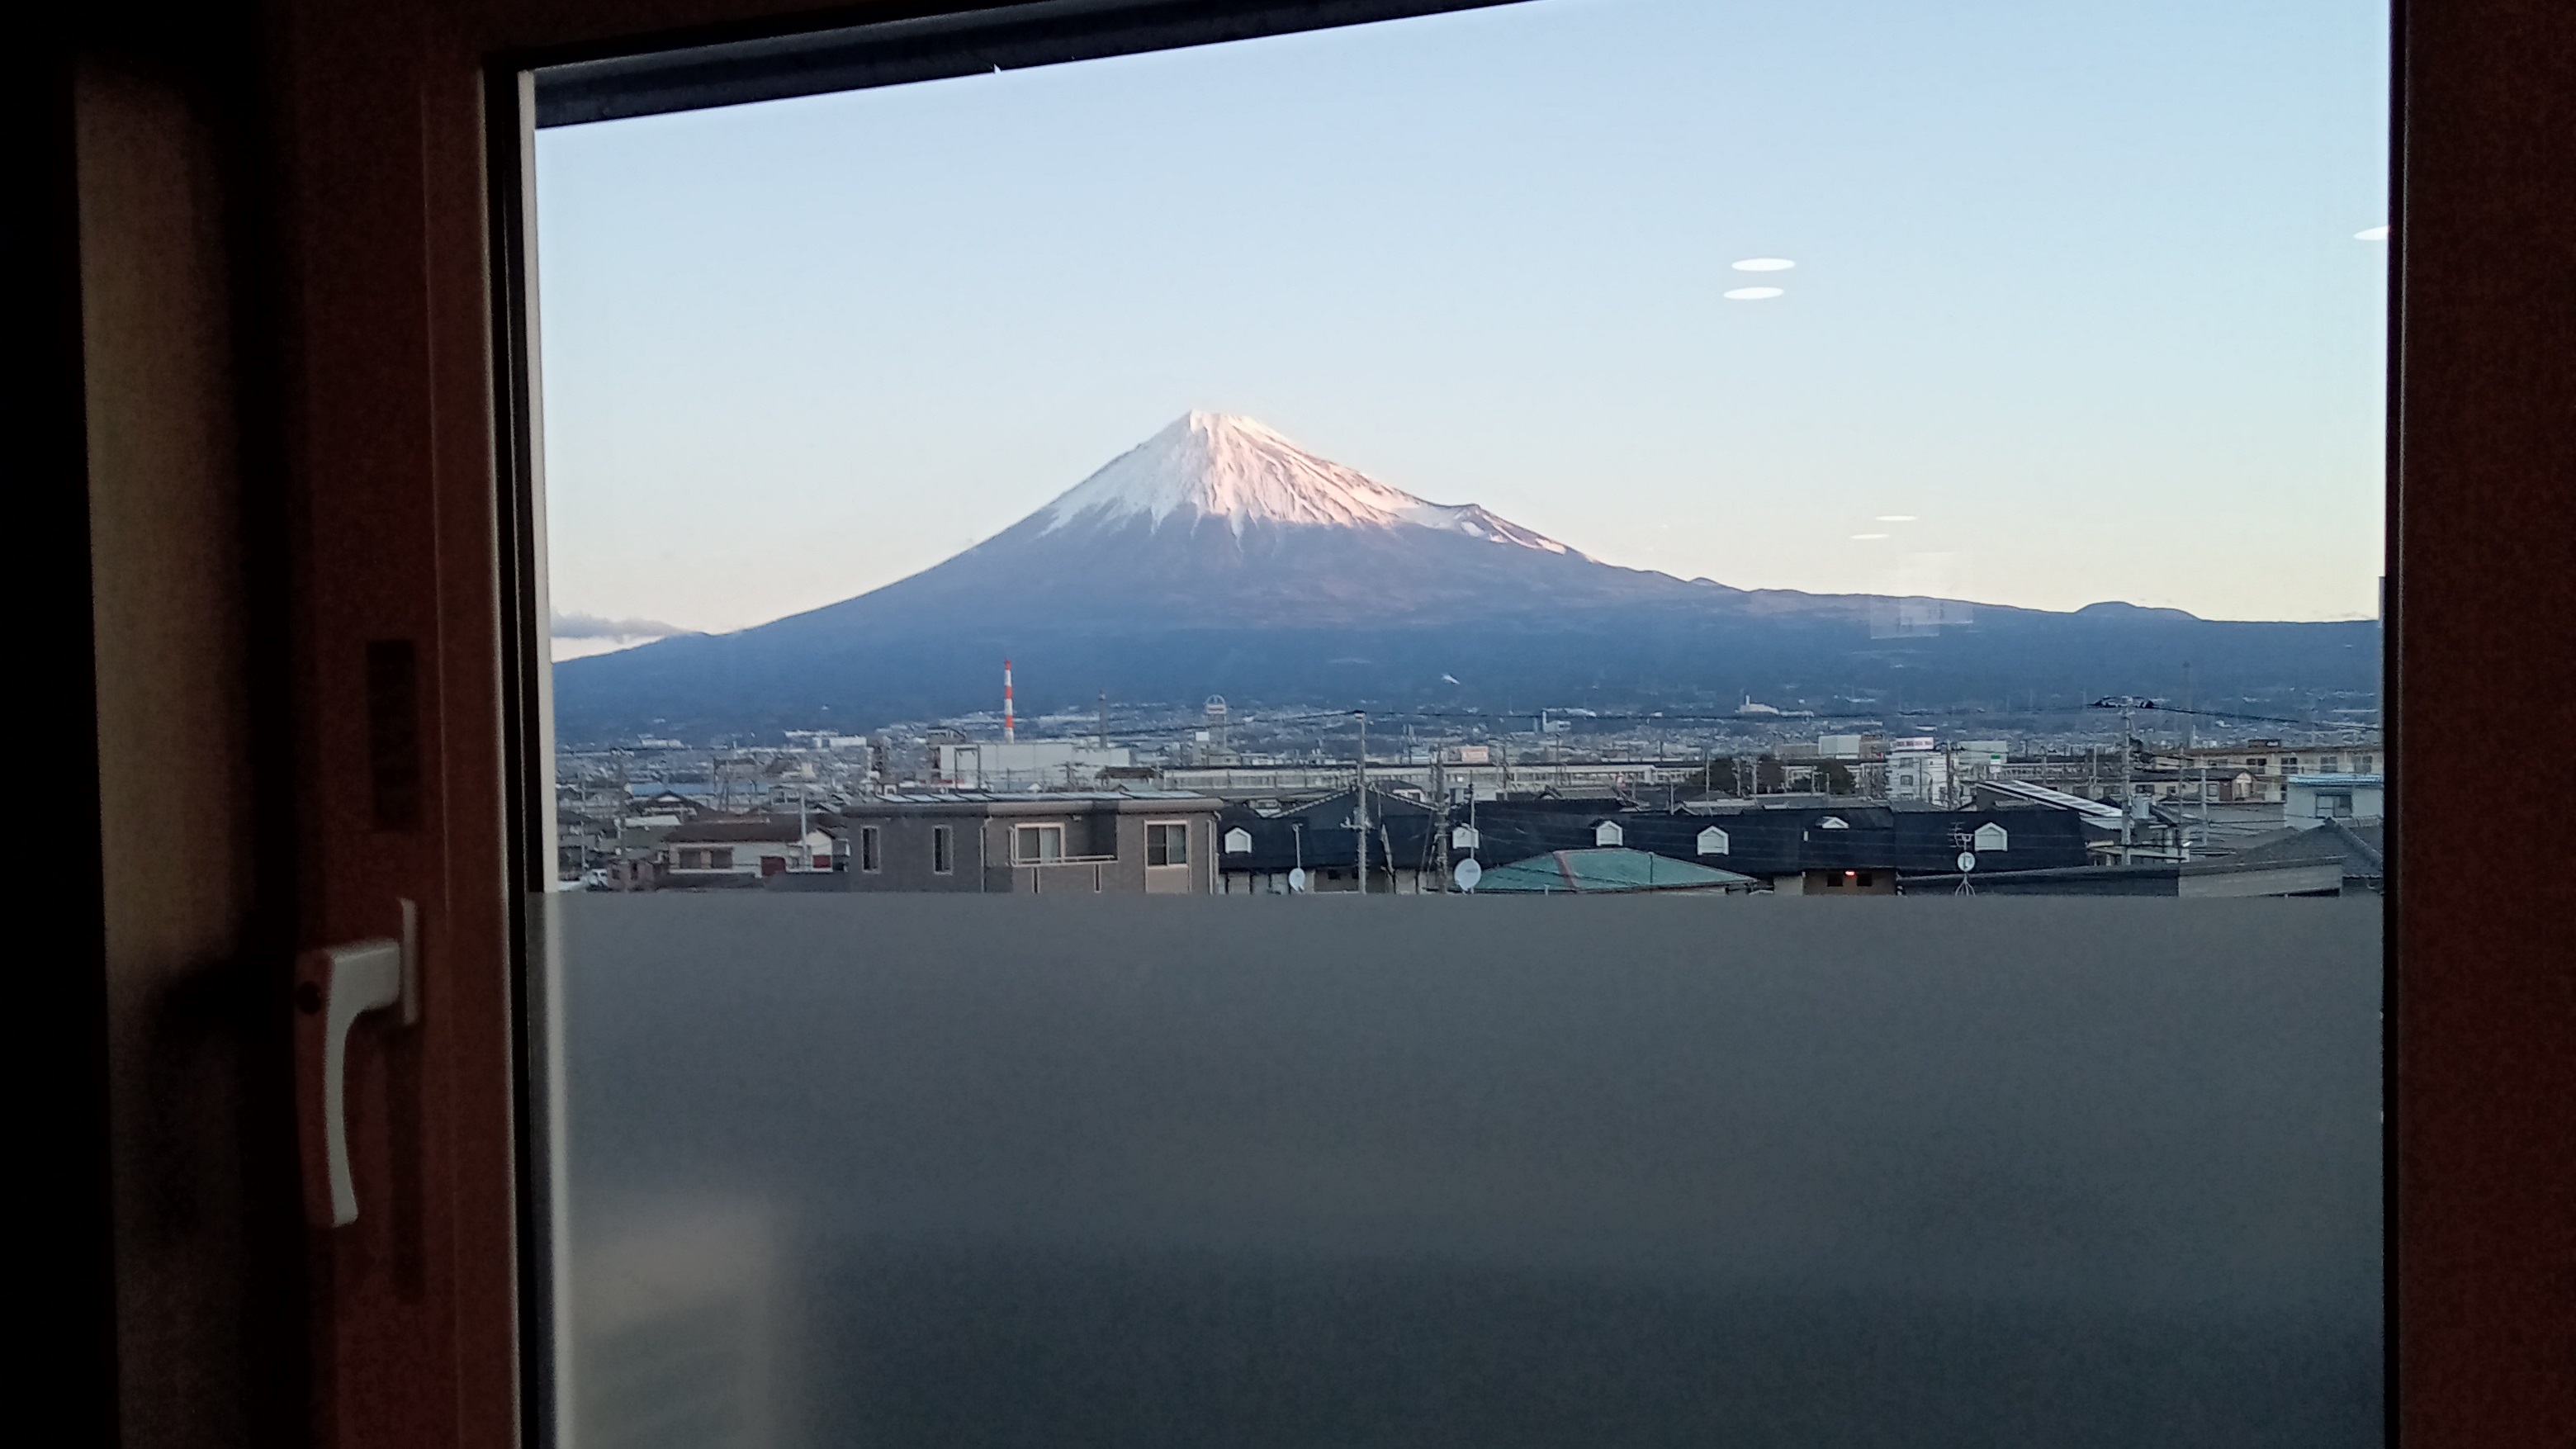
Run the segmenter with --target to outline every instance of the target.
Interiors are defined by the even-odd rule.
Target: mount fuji
[[[1014,656],[1029,712],[1093,698],[1187,701],[1215,692],[1256,704],[1535,706],[1597,700],[1644,704],[1900,694],[1913,704],[2055,692],[2154,692],[2189,658],[2207,687],[2370,689],[2376,675],[2373,625],[2211,623],[2180,612],[2101,604],[2073,614],[1861,596],[1749,590],[1609,564],[1476,505],[1434,503],[1309,452],[1249,418],[1193,411],[995,536],[919,573],[857,597],[732,634],[683,636],[555,666],[557,728],[567,740],[604,738],[641,729],[722,732],[832,724],[851,729],[988,708],[999,659]]]

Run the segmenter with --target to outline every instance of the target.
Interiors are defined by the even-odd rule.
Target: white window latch
[[[297,1012],[309,1020],[299,1037],[308,1076],[303,1097],[309,1206],[316,1226],[343,1227],[357,1219],[357,1205],[348,1147],[345,1066],[349,1031],[362,1014],[392,1009],[399,1027],[415,1026],[419,1018],[418,911],[413,900],[400,901],[400,937],[372,939],[304,952],[298,962]]]

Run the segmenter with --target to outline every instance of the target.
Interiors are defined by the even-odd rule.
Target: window
[[[862,826],[859,834],[860,854],[860,868],[862,872],[879,872],[882,867],[881,844],[881,829],[877,825]]]
[[[952,874],[954,870],[953,827],[946,825],[937,825],[932,830],[932,869],[935,874]]]
[[[2320,792],[2315,797],[2314,811],[2317,818],[2350,818],[2353,814],[2353,796],[2348,792]]]
[[[1226,854],[1249,854],[1253,847],[1252,835],[1246,828],[1235,827],[1228,830],[1224,839],[1224,849]]]
[[[1046,864],[1060,861],[1064,856],[1065,827],[1060,824],[1036,824],[1014,826],[1014,860],[1020,864]]]
[[[732,870],[735,864],[735,851],[731,848],[715,848],[707,851],[707,863],[709,868],[715,870]]]
[[[1140,889],[1133,863],[1100,865],[1106,831],[1144,828],[1144,890],[1187,889],[1188,821],[1138,820],[1123,812],[1230,809],[1257,791],[1284,871],[1292,859],[1338,894],[1409,881],[1432,896],[1446,828],[1453,851],[1477,851],[1469,809],[1498,831],[1484,880],[1533,895],[1663,890],[1678,876],[1703,893],[1752,878],[1755,888],[1896,894],[1894,870],[1965,831],[1984,849],[2005,849],[2003,826],[1939,806],[1957,783],[1936,754],[1878,764],[1892,736],[2022,734],[2011,753],[2058,795],[2046,819],[2015,812],[2017,887],[2083,869],[2133,765],[2148,755],[2245,738],[2242,722],[2376,704],[2356,659],[2364,630],[2286,625],[2270,674],[2214,663],[2190,614],[2157,625],[2152,651],[2066,611],[2078,575],[2099,597],[2178,602],[2207,618],[2349,613],[2331,594],[2379,556],[2355,537],[2299,550],[2125,551],[2068,563],[2075,544],[2135,521],[2128,475],[2176,479],[2172,516],[2189,516],[2211,491],[2269,507],[2238,454],[2359,480],[2374,457],[2367,428],[2347,425],[2383,394],[2348,359],[2367,355],[2373,278],[2362,263],[2305,287],[2315,218],[2380,203],[2375,161],[2383,130],[2337,111],[2338,126],[2274,127],[2291,141],[2341,136],[2344,195],[2314,195],[2297,154],[2267,173],[2298,205],[2243,175],[2235,147],[2211,158],[2204,114],[2212,85],[2260,118],[2279,78],[2201,13],[2172,38],[2170,66],[2061,128],[2053,112],[2144,52],[2140,46],[2023,54],[2031,39],[1988,26],[1964,50],[1898,5],[1856,52],[1840,30],[1812,23],[1801,81],[1732,102],[1796,45],[1765,38],[1759,64],[1743,60],[1742,19],[1693,0],[1557,0],[1306,39],[1266,72],[1260,43],[1098,65],[1008,66],[837,96],[802,96],[734,115],[566,127],[539,136],[538,210],[566,286],[547,288],[547,503],[569,652],[612,621],[690,631],[690,638],[571,658],[554,674],[563,778],[620,783],[639,762],[730,800],[802,764],[827,799],[973,789],[1010,825],[1009,859],[1027,868],[1082,858],[1098,893]],[[1367,1027],[1367,1047],[1420,1078],[1372,1078],[1386,1110],[1460,1099],[1438,1078],[1438,1033],[1458,1014],[1363,1013],[1323,973],[1294,969],[1300,951],[1391,989],[1425,994],[1424,964],[1467,948],[1412,932],[1433,917],[1599,921],[1586,935],[1488,939],[1475,959],[1495,980],[1546,982],[1559,1010],[1533,1014],[1529,1044],[1588,1025],[1584,990],[1621,989],[1631,945],[1687,928],[1713,959],[1755,910],[1387,901],[1384,931],[1335,945],[1354,918],[1331,907],[1263,906],[1290,924],[1207,934],[1193,950],[1136,951],[1140,926],[1103,901],[1079,921],[996,942],[962,902],[925,956],[953,950],[1015,1008],[958,1021],[1010,1019],[1031,1050],[948,1099],[1018,1103],[1019,1117],[975,1124],[1007,1134],[1041,1119],[1052,1146],[1114,1141],[1137,1101],[1223,1111],[1155,1077],[1157,1053],[1101,1050],[1096,1029],[1126,1034],[1138,975],[1089,975],[1089,952],[1154,962],[1143,987],[1176,1001],[1219,999],[1237,967],[1261,973],[1281,1012],[1243,1011],[1225,1020],[1292,1023],[1312,1038]],[[843,1361],[884,1361],[885,1327],[982,1270],[971,1253],[904,1287],[864,1245],[884,1225],[886,1196],[943,1188],[936,1154],[890,1167],[871,1136],[902,1114],[824,1071],[790,1094],[828,1106],[786,1126],[799,1144],[823,1143],[793,1188],[780,1188],[778,1221],[817,1226],[776,1258],[794,1265],[799,1292],[894,1304]],[[1082,1426],[1010,1367],[969,1362],[952,1403],[909,1387],[943,1378],[996,1298],[958,1294],[919,1350],[940,1357],[941,1375],[907,1362],[852,1388],[833,1437],[857,1440],[892,1416],[984,1407],[1039,1432]],[[652,1058],[621,999],[614,1014],[575,1000],[566,1015],[575,1071],[748,1074],[703,1014],[668,1013],[687,1050]],[[1806,505],[1744,516],[1696,506],[1706,492],[1706,421],[1592,399],[1762,394],[1724,419],[1727,459],[1763,476],[1811,480],[1848,518]],[[1862,985],[1785,1023],[1791,1059],[1906,1060],[1905,1043],[1953,1039]],[[806,1031],[846,1042],[849,1024],[903,1044],[913,1023],[882,1011],[886,981],[811,953],[809,995],[743,1040]],[[2273,374],[2307,376],[2305,355],[2202,367],[2209,338],[2249,338],[2258,353],[2306,314],[2241,320],[2273,297],[2329,297],[2329,375],[2313,389],[2326,405],[2262,406]],[[2139,286],[2198,236],[2287,237],[2255,280],[2204,308],[2187,268]],[[1864,1178],[1920,1139],[1939,1090],[1885,1093],[1884,1104],[1832,1123]],[[1895,964],[1956,973],[1966,999],[2037,942],[1977,938],[1965,965],[1945,959],[1978,912],[1926,906],[1918,954]],[[1528,457],[1523,493],[1555,480],[1562,543],[1468,508],[1485,456]],[[1078,1356],[1103,1336],[1196,1373],[1199,1338],[1050,1330],[1028,1340],[1067,1368],[1038,1378],[1108,1383],[1153,1399],[1121,1369],[1097,1373]],[[1607,1040],[1574,1047],[1547,1081],[1578,1092],[1577,1117],[1651,1125],[1603,1070]],[[2094,707],[2110,691],[2163,694],[2176,660],[2194,658],[2202,700],[2223,699],[2238,721],[2187,735],[2178,711]],[[2211,448],[2139,421],[2224,402],[2268,433],[2261,449]],[[1842,1214],[1831,1236],[1873,1232],[1885,1182],[1783,1187],[1777,1201]],[[1705,959],[1703,1005],[1761,977],[1804,982],[1831,946],[1789,937],[1763,972]],[[1819,817],[1805,765],[1819,731],[1850,729],[1857,779]],[[2123,824],[2118,845],[2151,861],[2177,860],[2200,844],[2170,820]],[[2056,1065],[2088,1107],[2158,1106],[2080,1061]],[[1913,413],[1925,427],[1846,426],[1856,398],[1928,392]],[[1977,1063],[2129,1029],[2129,1020],[2016,1033]],[[1722,1011],[1664,1024],[1732,1051],[1775,1044]],[[707,507],[708,453],[745,476],[785,480],[773,494]],[[1243,416],[1183,413],[1190,397],[1298,410],[1302,440]],[[1939,226],[1891,235],[1850,218],[1958,197]],[[886,739],[861,766],[790,736],[844,728]],[[685,970],[619,973],[578,954],[568,977],[699,988]],[[1062,869],[995,873],[1002,889],[1078,895],[1080,876]],[[1962,487],[2001,437],[2027,453],[2016,480]],[[2023,609],[2011,630],[1957,630],[1974,612],[1930,592]],[[2164,953],[2156,978],[2121,978],[2140,991],[2208,965],[2217,946]],[[712,901],[706,914],[755,949],[754,897]],[[1543,1136],[1555,1118],[1479,1111],[1497,1141]],[[610,1132],[565,1135],[613,1183],[622,1162]],[[2001,539],[1990,524],[2049,511],[2066,536]],[[1901,1050],[1874,1056],[1816,1046],[1884,1026]],[[2023,1138],[1998,1142],[2009,1180],[2043,1180]],[[1771,255],[1772,236],[1833,232],[1803,261]],[[1370,1173],[1323,1172],[1294,1179],[1366,1198]],[[1961,349],[1957,290],[1974,276],[1977,347]],[[2358,1220],[2376,1201],[2301,1200],[2314,1217]],[[1565,962],[1618,959],[1601,984],[1545,974]],[[762,1133],[704,1124],[712,1158]],[[969,1210],[1017,1186],[991,1178],[955,1190]],[[1204,1182],[1207,1162],[1158,1162],[1163,1182]],[[2242,1248],[2222,1228],[2189,1245],[2225,1262]],[[2343,1387],[2366,1380],[2366,1355],[2315,1376]],[[2369,1323],[2335,1323],[2319,1339],[2374,1344]],[[703,543],[684,570],[658,553],[673,536]],[[1615,1001],[1605,1016],[1647,1025],[1669,1014]],[[1388,1424],[1359,1408],[1345,1437],[1383,1437]],[[2158,191],[2102,179],[2143,160]],[[1297,226],[1281,226],[1277,182],[1292,176]],[[641,1353],[591,1355],[633,1383]],[[1581,847],[1649,853],[1597,859],[1578,888]],[[647,691],[704,670],[688,700]],[[1332,460],[1367,448],[1382,481]],[[1487,71],[1516,33],[1526,64]],[[759,1065],[802,1070],[813,1055],[779,1051]],[[1011,428],[989,427],[992,398],[1013,399]],[[1405,366],[1354,369],[1400,342]],[[997,656],[955,667],[952,639]],[[1139,1199],[1136,1222],[1190,1206]],[[2279,815],[2220,821],[2249,838]],[[792,478],[813,457],[867,459]],[[567,900],[591,919],[630,902]],[[746,410],[738,398],[835,400]],[[620,558],[623,538],[652,538],[654,554]],[[2159,1074],[2141,1080],[2198,1091],[2202,1078]],[[1224,851],[1249,854],[1252,832],[1226,830]],[[1819,1434],[1818,1442],[1868,1440],[1903,1430]],[[1278,360],[1301,351],[1330,355],[1320,370]],[[1139,1152],[1190,1134],[1134,1134]],[[2050,637],[2024,650],[2005,637],[2027,628]],[[1185,174],[1187,205],[1169,205],[1171,176]],[[1708,137],[1722,137],[1728,164],[1711,170]],[[913,1122],[919,1140],[972,1140]],[[1456,380],[1418,400],[1418,376]],[[2113,1202],[2098,1181],[2069,1200]],[[2365,1095],[2347,1095],[2351,1120],[2367,1121]],[[1066,823],[1009,821],[1066,808]],[[610,1103],[621,1095],[596,1084],[578,1097]],[[1294,1055],[1299,1071],[1323,1072],[1320,1056]]]

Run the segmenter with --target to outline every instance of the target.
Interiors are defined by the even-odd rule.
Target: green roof
[[[1707,890],[1756,884],[1753,877],[1627,848],[1597,848],[1553,852],[1487,870],[1478,882],[1475,893],[1619,893],[1666,890]]]

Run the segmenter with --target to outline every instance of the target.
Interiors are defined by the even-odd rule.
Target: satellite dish
[[[1291,869],[1287,877],[1289,889],[1292,893],[1302,893],[1306,890],[1308,882],[1307,874],[1301,867]]]
[[[1962,851],[1957,857],[1956,866],[1961,873],[1972,872],[1976,864],[1976,857],[1972,851]]]
[[[1453,872],[1453,878],[1461,892],[1473,892],[1481,879],[1483,872],[1479,863],[1471,857],[1459,862]]]

